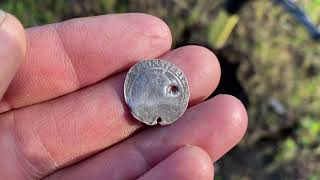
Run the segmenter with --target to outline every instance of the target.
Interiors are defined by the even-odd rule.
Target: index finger
[[[124,70],[136,62],[140,59],[154,58],[161,55],[170,49],[171,45],[171,34],[169,29],[165,23],[159,19],[149,15],[132,13],[130,14],[115,14],[103,16],[75,19],[61,23],[28,29],[27,34],[28,45],[26,59],[9,88],[4,100],[0,104],[0,112],[33,104],[55,98],[74,91],[85,86],[95,83],[117,72]]]

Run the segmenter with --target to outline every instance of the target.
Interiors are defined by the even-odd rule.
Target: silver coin
[[[187,108],[190,95],[187,78],[181,70],[176,66],[168,61],[157,59],[153,59],[140,62],[133,66],[129,71],[126,77],[124,85],[124,93],[125,101],[130,109],[133,116],[138,120],[148,125],[154,125],[158,124],[163,125],[167,125],[173,123],[181,117]]]

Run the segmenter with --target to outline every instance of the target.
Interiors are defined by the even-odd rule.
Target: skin
[[[171,34],[167,25],[158,18],[143,14],[120,14],[83,18],[24,30],[16,18],[8,14],[0,27],[0,144],[0,179],[118,179],[196,179],[213,179],[213,163],[238,143],[245,133],[247,126],[247,113],[240,101],[230,95],[219,95],[205,102],[201,102],[217,87],[220,77],[220,68],[218,60],[212,52],[200,46],[188,46],[171,50]],[[167,59],[181,68],[188,78],[191,96],[188,110],[179,121],[169,126],[148,128],[134,120],[124,102],[123,93],[123,84],[127,70],[140,59],[159,58]]]

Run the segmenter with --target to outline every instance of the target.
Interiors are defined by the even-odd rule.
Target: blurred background
[[[26,27],[36,26],[44,24],[57,22],[73,18],[111,13],[130,12],[144,12],[160,17],[170,26],[174,40],[173,48],[189,44],[197,44],[207,47],[216,53],[222,66],[222,79],[217,91],[213,94],[226,93],[236,96],[247,106],[249,113],[249,130],[242,142],[216,163],[216,180],[285,179],[301,179],[316,180],[320,178],[320,43],[316,28],[320,23],[320,0],[241,0],[138,0],[132,1],[124,0],[0,0],[0,7],[18,17]],[[304,11],[310,19],[304,17],[300,10]],[[298,9],[292,5],[299,5]]]

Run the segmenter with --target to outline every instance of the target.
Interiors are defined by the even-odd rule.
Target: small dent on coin
[[[176,85],[169,85],[168,88],[168,94],[173,95],[177,95],[179,92],[179,87]]]
[[[158,124],[161,124],[162,122],[162,118],[161,117],[157,117],[156,120]]]

